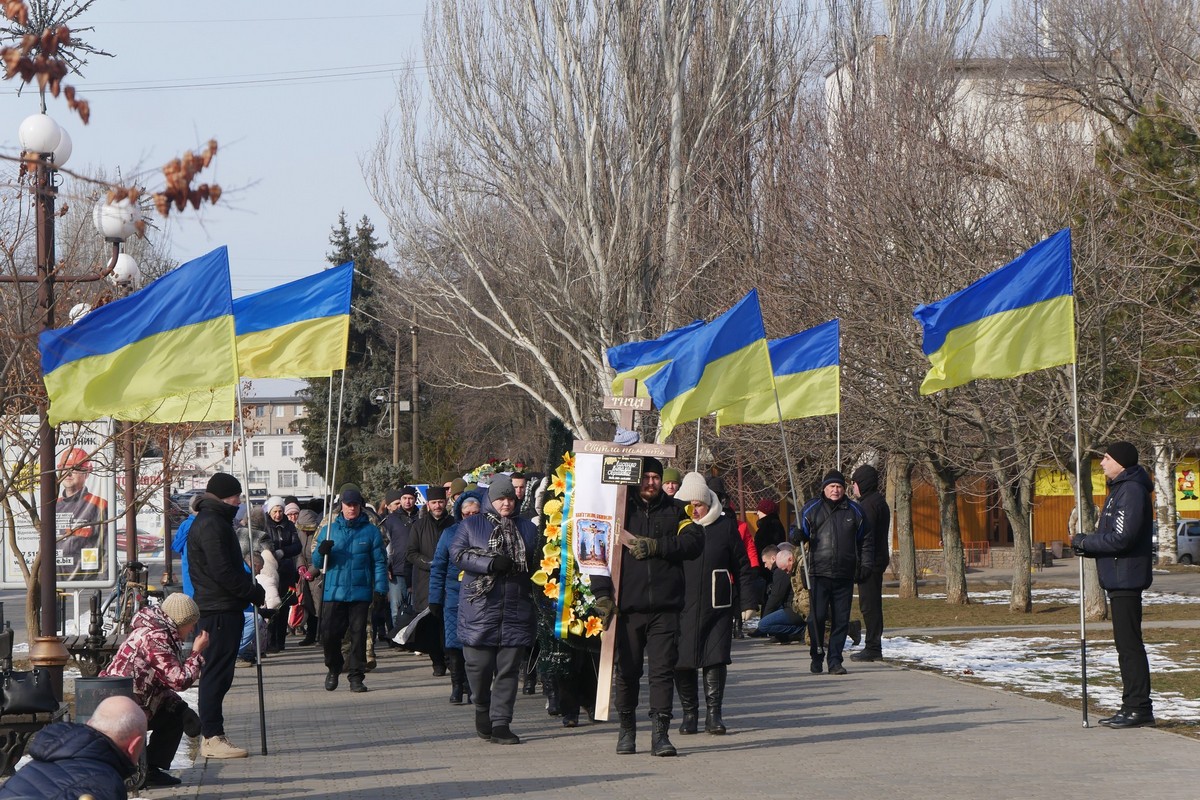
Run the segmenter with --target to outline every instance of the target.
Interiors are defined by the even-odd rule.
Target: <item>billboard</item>
[[[58,428],[55,453],[57,491],[56,518],[56,570],[58,586],[65,589],[106,588],[115,584],[117,561],[115,545],[116,467],[112,420],[89,423],[65,423]],[[34,416],[4,417],[5,426],[0,441],[0,455],[14,495],[0,506],[0,520],[6,525],[11,514],[15,528],[16,550],[11,548],[7,537],[3,537],[0,549],[0,588],[25,588],[25,583],[18,559],[31,566],[39,550],[40,536],[32,516],[21,501],[35,508],[39,499],[37,453],[38,418]]]

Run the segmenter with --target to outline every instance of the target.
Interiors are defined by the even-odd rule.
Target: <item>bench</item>
[[[58,708],[52,712],[29,714],[4,714],[0,711],[0,776],[7,776],[12,774],[14,766],[21,758],[30,739],[45,726],[66,718],[68,706],[61,702]],[[14,632],[6,624],[0,634],[0,666],[5,670],[11,669],[14,643]]]
[[[99,673],[114,657],[122,638],[116,634],[104,635],[99,592],[95,592],[90,601],[90,616],[91,622],[88,634],[84,635],[69,636],[64,639],[64,646],[74,658],[83,677],[97,677]]]

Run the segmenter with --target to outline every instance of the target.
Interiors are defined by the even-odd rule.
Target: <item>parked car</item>
[[[139,553],[150,554],[162,549],[162,538],[161,534],[153,534],[143,531],[137,531],[137,544]],[[116,538],[116,546],[119,553],[123,554],[126,552],[127,542],[124,529],[117,531]]]
[[[1194,519],[1187,519],[1178,521],[1177,530],[1177,558],[1179,564],[1191,564],[1200,563],[1200,520]]]

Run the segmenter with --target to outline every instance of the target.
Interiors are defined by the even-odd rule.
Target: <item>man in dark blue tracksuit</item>
[[[849,626],[854,582],[870,575],[874,565],[874,546],[869,524],[861,507],[846,496],[844,475],[836,470],[830,470],[823,479],[820,497],[808,502],[801,511],[800,537],[808,545],[809,573],[812,581],[810,633],[816,632],[810,638],[811,672],[820,673],[823,668],[820,646],[827,619],[831,620],[827,659],[830,674],[847,674],[843,664],[843,652]]]

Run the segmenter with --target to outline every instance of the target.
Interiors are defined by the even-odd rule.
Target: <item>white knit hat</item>
[[[197,621],[200,615],[198,607],[194,600],[183,592],[175,592],[165,598],[161,605],[161,609],[166,616],[176,623],[177,628],[181,628],[186,625]]]
[[[689,472],[684,477],[675,495],[676,499],[689,503],[698,502],[710,506],[714,505],[711,491],[706,484],[704,476],[696,472]]]
[[[267,500],[264,506],[264,510],[269,513],[273,508],[278,507],[283,508],[285,505],[283,498],[279,496],[270,496]]]

